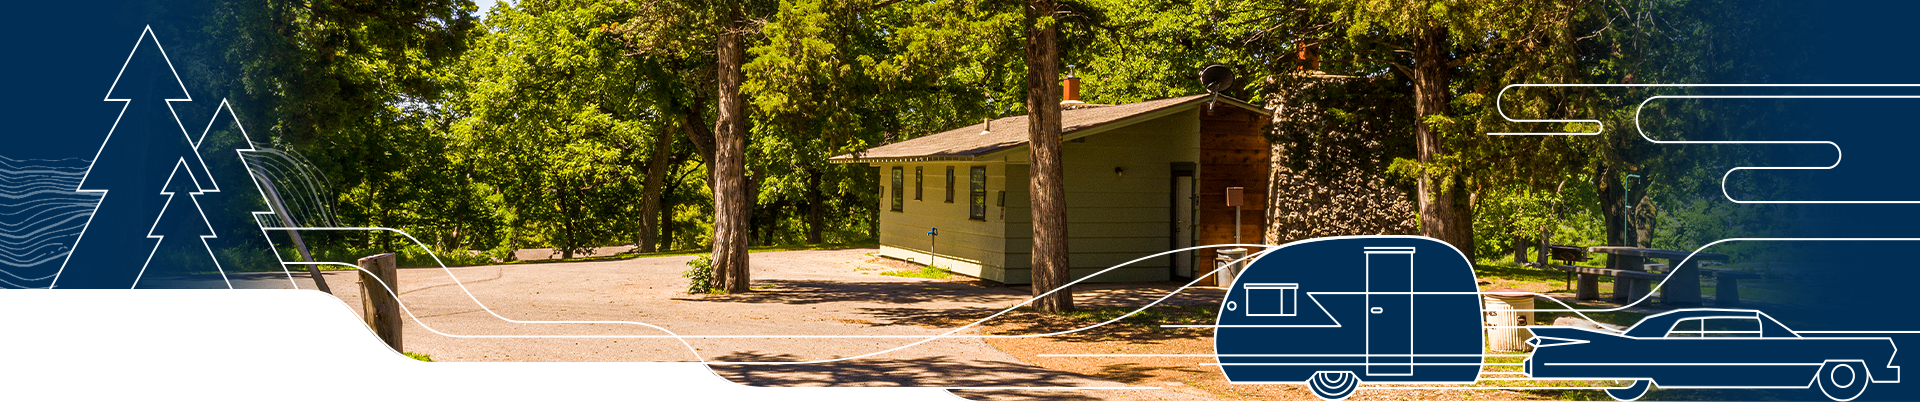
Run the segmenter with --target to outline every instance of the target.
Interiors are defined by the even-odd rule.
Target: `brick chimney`
[[[1084,103],[1079,98],[1081,80],[1072,73],[1073,65],[1068,65],[1068,76],[1063,81],[1062,87],[1063,91],[1063,96],[1061,104],[1066,107],[1070,107],[1079,105]]]

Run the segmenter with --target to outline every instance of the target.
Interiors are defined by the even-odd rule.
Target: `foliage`
[[[692,294],[725,293],[711,286],[714,275],[712,255],[703,254],[685,263],[690,269],[683,271],[682,277],[689,280],[687,293]]]
[[[318,255],[347,261],[372,252],[398,251],[403,266],[431,265],[429,248],[452,266],[514,260],[518,249],[552,247],[564,256],[634,242],[640,232],[658,232],[670,250],[688,251],[712,243],[713,199],[708,172],[716,94],[714,45],[724,26],[739,23],[748,31],[742,93],[748,97],[747,182],[752,197],[751,244],[759,246],[860,242],[878,237],[879,179],[872,167],[826,163],[827,158],[1026,111],[1023,1],[784,0],[776,2],[524,0],[492,8],[484,17],[466,0],[416,0],[365,5],[345,0],[234,2],[225,3],[197,32],[228,48],[184,50],[216,59],[182,72],[219,85],[261,145],[306,154],[330,183],[321,203],[335,207],[343,224],[399,228],[430,245],[424,249],[383,232],[326,232],[308,236]],[[1641,90],[1507,89],[1513,83],[1751,82],[1750,61],[1765,59],[1746,33],[1767,28],[1741,16],[1762,5],[1700,1],[1256,0],[1209,2],[1085,0],[1062,2],[1062,63],[1083,80],[1083,100],[1100,105],[1200,94],[1193,72],[1208,64],[1227,64],[1241,79],[1225,93],[1275,110],[1269,237],[1275,242],[1334,235],[1415,232],[1414,181],[1425,173],[1442,189],[1462,189],[1478,255],[1499,253],[1518,239],[1549,233],[1554,243],[1585,245],[1635,243],[1673,249],[1696,247],[1731,234],[1784,233],[1765,219],[1793,213],[1786,207],[1727,207],[1718,195],[1718,172],[1762,155],[1722,147],[1650,147],[1632,127]],[[1444,28],[1447,70],[1443,111],[1416,117],[1409,40]],[[1713,136],[1760,125],[1702,123],[1735,111],[1676,102],[1652,107],[1642,119],[1648,128],[1676,136]],[[1607,129],[1597,136],[1486,136],[1491,132],[1589,132],[1591,124],[1514,123],[1505,118],[1594,117]],[[220,252],[243,268],[277,269],[268,254],[233,245]],[[1422,124],[1437,134],[1443,152],[1422,161],[1413,134]],[[659,195],[661,224],[649,230],[639,216],[648,195]],[[665,156],[665,183],[647,187],[649,161]],[[720,10],[738,5],[744,19],[722,21]],[[219,235],[256,230],[215,222]],[[266,210],[256,203],[235,203],[236,213]],[[1640,175],[1627,193],[1625,175]]]
[[[477,38],[457,74],[462,91],[453,95],[450,105],[461,112],[447,134],[456,151],[452,158],[473,168],[466,173],[498,196],[500,215],[509,222],[509,245],[520,238],[552,246],[566,258],[594,247],[632,240],[631,232],[638,228],[637,205],[644,176],[645,157],[648,150],[653,133],[666,130],[635,83],[640,80],[635,60],[623,56],[620,44],[597,27],[620,18],[607,7],[553,7],[545,3],[528,2],[495,10],[486,21],[491,34]]]

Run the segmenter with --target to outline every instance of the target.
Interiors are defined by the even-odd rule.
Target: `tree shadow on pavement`
[[[713,370],[724,378],[743,385],[773,387],[847,387],[852,386],[875,387],[1045,387],[1084,386],[1098,383],[1112,385],[1109,381],[1012,362],[983,360],[967,360],[941,355],[907,359],[860,359],[813,364],[773,365],[709,365]],[[714,361],[737,362],[778,362],[801,361],[798,357],[786,354],[771,354],[749,351],[715,357]]]
[[[1000,303],[1020,295],[1016,290],[1001,288],[984,288],[967,284],[947,282],[851,282],[808,280],[769,280],[757,282],[756,290],[748,293],[678,297],[673,300],[708,302],[791,304],[803,305],[838,302],[866,302],[888,304],[908,304],[930,302],[961,303]]]
[[[1141,382],[1155,375],[1151,374],[1156,371],[1171,371],[1194,374],[1209,374],[1213,373],[1190,366],[1147,366],[1131,363],[1122,363],[1102,366],[1099,371],[1092,374],[1093,376],[1129,384]]]

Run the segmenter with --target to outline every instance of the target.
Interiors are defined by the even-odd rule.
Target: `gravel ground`
[[[653,361],[782,362],[833,359],[872,354],[919,341],[950,329],[936,326],[956,318],[976,319],[1028,298],[1027,287],[1000,287],[981,283],[880,276],[877,272],[914,266],[870,256],[874,249],[752,253],[754,293],[731,295],[688,295],[683,277],[687,256],[590,262],[400,269],[400,299],[419,321],[405,322],[405,350],[428,354],[438,361]],[[1124,387],[1125,383],[1032,366],[985,343],[981,338],[941,338],[885,353],[826,364],[712,366],[717,373],[733,381],[757,386]],[[1195,400],[1205,399],[1168,390],[1033,390],[959,390],[955,394],[974,399],[1052,399]],[[1177,286],[1170,284],[1093,285],[1076,291],[1076,304],[1083,306],[1141,305]],[[358,312],[361,292],[354,271],[328,271],[324,276],[336,295]],[[635,324],[518,323],[514,321],[626,321],[661,327],[683,336],[721,336],[678,340],[657,328]],[[1184,303],[1219,301],[1218,292],[1180,295]],[[287,282],[281,276],[242,280],[263,285]],[[311,279],[297,273],[295,284],[312,290]]]

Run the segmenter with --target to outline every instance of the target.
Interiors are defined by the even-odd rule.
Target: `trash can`
[[[1533,347],[1525,342],[1533,336],[1525,327],[1533,324],[1529,320],[1536,319],[1535,312],[1521,310],[1531,310],[1535,307],[1533,294],[1516,289],[1502,288],[1487,291],[1483,294],[1485,325],[1488,344],[1491,350],[1501,352],[1530,352]]]
[[[1241,260],[1249,254],[1246,248],[1216,249],[1216,277],[1217,285],[1221,287],[1230,287],[1244,268],[1247,263]]]

